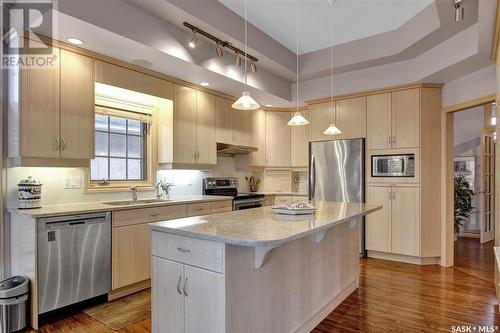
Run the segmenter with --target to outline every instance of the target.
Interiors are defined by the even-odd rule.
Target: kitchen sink
[[[117,201],[103,202],[103,204],[117,206],[121,206],[134,205],[141,204],[158,203],[171,201],[172,200],[158,199],[144,199],[142,200],[134,200],[136,201],[129,200]]]

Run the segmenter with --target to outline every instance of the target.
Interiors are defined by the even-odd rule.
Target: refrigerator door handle
[[[311,154],[311,162],[310,181],[310,187],[309,185],[310,191],[310,199],[312,199],[314,198],[315,188],[315,181],[316,177],[315,172],[315,161],[314,154]]]

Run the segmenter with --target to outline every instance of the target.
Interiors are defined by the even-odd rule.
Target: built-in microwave
[[[372,155],[371,158],[372,173],[372,177],[415,177],[415,154],[401,154],[399,155]]]

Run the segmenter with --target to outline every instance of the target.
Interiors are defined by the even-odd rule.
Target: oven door
[[[246,199],[244,200],[234,200],[233,203],[233,210],[241,210],[255,208],[262,207],[262,203],[261,199]]]

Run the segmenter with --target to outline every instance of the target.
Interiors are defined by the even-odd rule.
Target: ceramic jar
[[[42,185],[37,180],[30,176],[26,179],[21,180],[18,184],[18,209],[26,209],[41,208],[41,191]]]

